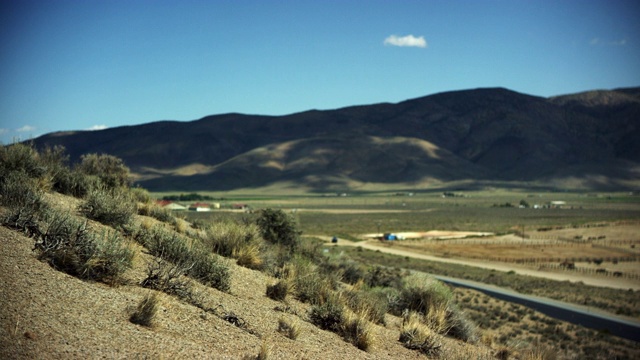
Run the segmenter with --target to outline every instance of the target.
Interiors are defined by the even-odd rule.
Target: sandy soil
[[[412,359],[423,358],[419,353],[404,348],[398,341],[401,320],[390,315],[386,326],[375,326],[376,340],[371,352],[363,352],[333,333],[321,330],[307,321],[309,306],[293,300],[288,301],[292,313],[277,312],[276,307],[285,305],[265,297],[266,285],[276,281],[265,274],[230,264],[232,273],[232,289],[229,294],[199,285],[195,287],[209,307],[215,307],[226,313],[232,312],[246,322],[247,329],[241,329],[218,317],[160,292],[161,305],[154,327],[148,328],[132,324],[128,319],[138,302],[151,291],[138,286],[139,281],[144,277],[145,264],[149,257],[139,247],[135,268],[126,274],[127,283],[116,287],[83,281],[55,270],[37,259],[32,251],[33,240],[0,226],[0,359],[67,359],[110,358],[232,359],[255,358],[263,342],[270,349],[270,359]],[[457,358],[465,358],[465,354],[477,354],[483,358],[490,358],[491,349],[443,338],[444,350]],[[302,332],[297,340],[291,340],[277,331],[278,320],[282,317],[300,320]]]

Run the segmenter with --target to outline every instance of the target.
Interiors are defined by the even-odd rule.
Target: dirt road
[[[340,239],[338,245],[360,247],[367,249],[405,257],[470,266],[505,272],[514,271],[518,274],[550,279],[560,281],[582,282],[587,285],[620,289],[629,289],[640,290],[640,282],[629,279],[625,279],[584,275],[572,273],[544,271],[514,264],[510,264],[473,260],[445,258],[429,255],[416,253],[393,247],[393,243],[381,243],[375,240],[356,242]],[[314,236],[330,243],[332,237],[322,236]]]

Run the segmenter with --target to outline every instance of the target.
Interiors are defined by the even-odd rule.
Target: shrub
[[[192,265],[187,272],[188,275],[204,284],[225,292],[230,290],[230,275],[228,266],[222,262],[216,257],[205,251],[200,249],[195,249],[190,252],[189,257],[189,261]]]
[[[441,345],[438,341],[437,334],[433,332],[430,328],[421,322],[420,314],[413,312],[409,312],[404,317],[399,339],[399,340],[406,348],[419,351],[428,356],[432,356],[437,357],[440,353],[441,349]]]
[[[5,179],[10,173],[21,172],[25,174],[27,178],[34,179],[41,179],[46,173],[47,169],[41,162],[37,151],[30,145],[18,143],[5,146],[0,146],[0,179]]]
[[[222,256],[236,258],[238,265],[254,269],[260,269],[263,262],[260,255],[261,251],[262,243],[257,225],[250,223],[244,223],[232,221],[215,223],[208,227],[207,234],[205,242],[212,251]]]
[[[288,280],[282,279],[272,285],[268,285],[266,289],[266,295],[270,298],[277,301],[285,301],[286,297],[293,289],[293,284]]]
[[[137,241],[147,248],[152,255],[157,256],[176,265],[184,269],[185,274],[195,279],[208,286],[210,286],[222,291],[228,291],[230,288],[230,275],[228,266],[215,257],[203,248],[190,243],[190,240],[173,232],[158,226],[148,232],[141,228],[139,229],[139,233],[135,235]]]
[[[349,308],[356,313],[361,314],[366,314],[367,319],[375,323],[385,325],[385,315],[388,310],[388,303],[386,298],[383,293],[369,291],[368,289],[355,289],[350,291],[346,291],[344,294],[346,303]]]
[[[399,308],[395,309],[396,313],[402,313],[405,309],[418,312],[422,314],[427,314],[432,307],[447,307],[452,301],[453,295],[449,288],[441,282],[428,275],[420,273],[413,273],[405,278],[399,296]]]
[[[149,193],[146,189],[137,186],[130,189],[132,197],[137,201],[144,204],[151,203],[151,197]]]
[[[103,154],[86,154],[81,157],[81,161],[77,168],[77,170],[84,174],[97,176],[108,189],[114,189],[120,187],[128,187],[132,182],[129,169],[125,166],[123,161],[115,156]]]
[[[346,311],[344,317],[343,324],[341,325],[340,334],[344,339],[364,351],[369,351],[375,342],[375,338],[372,324],[368,321],[368,317],[367,313],[357,313],[350,311]]]
[[[312,323],[323,329],[338,333],[341,333],[341,327],[344,321],[345,315],[345,307],[341,300],[337,294],[331,294],[323,304],[312,306],[309,317]]]
[[[283,245],[291,251],[295,251],[299,246],[299,236],[301,232],[298,230],[294,219],[281,210],[265,209],[261,211],[256,223],[259,227],[263,238],[270,243]]]
[[[464,313],[455,306],[451,305],[447,314],[446,320],[448,329],[444,334],[469,343],[476,343],[480,338],[476,324],[467,318]]]
[[[252,269],[260,269],[262,264],[262,260],[260,257],[260,249],[259,245],[255,244],[251,244],[237,250],[232,254],[232,257],[237,259],[237,265],[245,267]]]
[[[150,262],[148,266],[146,278],[141,282],[141,286],[151,289],[161,291],[168,294],[177,296],[182,299],[190,300],[192,296],[191,286],[190,282],[186,279],[184,277],[186,269],[158,258],[154,258],[154,261]]]
[[[301,332],[300,323],[297,317],[292,321],[282,317],[278,320],[278,331],[283,334],[287,337],[292,340],[296,340],[299,336]]]
[[[365,281],[369,287],[391,287],[399,289],[403,287],[403,278],[408,275],[405,271],[395,268],[391,268],[380,266],[375,266],[369,270],[365,277]]]
[[[149,294],[142,299],[138,305],[136,309],[129,319],[132,323],[148,327],[152,326],[157,312],[158,306],[158,299],[156,294]]]
[[[134,253],[115,232],[104,232],[99,237],[89,233],[84,222],[56,211],[49,211],[44,219],[45,229],[37,238],[35,247],[40,250],[40,259],[45,260],[53,267],[74,276],[84,279],[107,282],[117,282],[119,278],[132,264]]]
[[[10,213],[7,217],[23,218],[29,214],[34,216],[46,208],[43,198],[43,193],[36,185],[32,179],[28,177],[26,173],[22,172],[11,172],[0,180],[0,204],[8,208]]]
[[[317,266],[313,264],[308,260],[300,257],[293,258],[292,264],[295,274],[294,280],[295,292],[295,296],[298,300],[309,303],[313,305],[322,304],[329,296],[332,290],[332,286],[329,279],[328,279],[319,272]]]
[[[80,206],[80,210],[86,217],[113,227],[121,227],[127,225],[135,213],[135,204],[128,192],[120,189],[113,189],[99,188],[91,191],[88,195],[84,203]]]

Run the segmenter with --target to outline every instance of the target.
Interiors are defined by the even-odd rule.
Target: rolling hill
[[[211,191],[262,187],[283,183],[313,191],[342,191],[370,187],[421,188],[454,182],[479,183],[534,183],[556,188],[637,189],[640,180],[640,88],[595,91],[547,98],[532,96],[501,88],[486,88],[441,93],[393,104],[385,103],[321,111],[314,110],[282,116],[227,114],[209,116],[191,122],[163,121],[101,130],[51,133],[32,140],[37,147],[64,145],[74,162],[84,153],[107,153],[122,158],[136,176],[137,182],[149,190]]]

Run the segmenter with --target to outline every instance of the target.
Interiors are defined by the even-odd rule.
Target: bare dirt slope
[[[155,326],[151,329],[132,324],[128,319],[132,311],[143,297],[151,291],[138,286],[144,271],[147,256],[139,247],[135,267],[127,274],[128,282],[117,287],[83,281],[58,271],[38,260],[32,250],[32,240],[4,227],[0,227],[0,358],[11,359],[162,358],[211,358],[218,359],[255,358],[264,342],[270,350],[270,358],[283,359],[411,359],[423,357],[420,353],[406,349],[398,342],[400,319],[388,315],[387,327],[376,326],[377,339],[372,351],[365,352],[346,342],[336,334],[321,330],[307,321],[308,306],[291,299],[289,303],[291,311],[285,313],[273,309],[284,304],[265,297],[265,288],[273,279],[260,272],[250,270],[231,264],[232,281],[230,294],[198,285],[197,289],[209,307],[215,307],[221,312],[235,314],[247,324],[246,329],[242,329],[216,316],[161,293],[161,306]],[[445,353],[454,358],[465,358],[466,354],[476,354],[481,358],[490,358],[491,349],[443,338]],[[278,320],[282,316],[291,319],[297,316],[301,321],[302,334],[294,341],[277,332]]]

